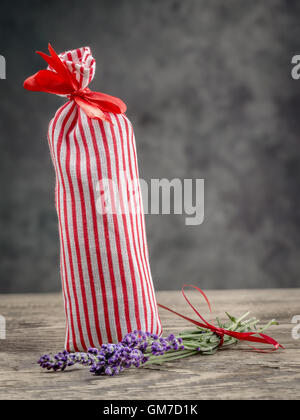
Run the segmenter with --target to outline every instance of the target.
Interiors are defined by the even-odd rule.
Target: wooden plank
[[[253,315],[265,322],[274,317],[280,322],[280,327],[272,327],[269,332],[285,346],[286,350],[268,354],[261,354],[250,351],[243,345],[221,351],[213,356],[198,356],[159,366],[130,370],[117,377],[94,377],[84,368],[78,367],[62,373],[45,372],[35,363],[41,354],[59,351],[63,348],[65,321],[61,294],[41,295],[0,295],[0,314],[6,318],[6,340],[0,340],[0,399],[120,399],[124,400],[157,399],[300,399],[300,340],[293,339],[291,333],[293,326],[291,320],[294,315],[300,315],[300,289],[261,290],[209,291],[208,295],[213,305],[213,315],[209,316],[204,302],[195,294],[191,295],[201,312],[211,320],[216,316],[223,318],[225,310],[238,316],[249,310]],[[157,293],[158,301],[188,315],[192,315],[179,292],[162,291]],[[166,334],[170,332],[177,332],[188,327],[187,322],[163,310],[159,310]]]

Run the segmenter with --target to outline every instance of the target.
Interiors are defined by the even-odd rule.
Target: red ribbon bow
[[[217,335],[220,339],[219,347],[221,347],[224,342],[224,336],[227,335],[236,339],[243,341],[253,342],[266,344],[270,344],[274,346],[274,348],[269,350],[258,349],[252,346],[249,346],[257,351],[262,352],[270,352],[278,350],[279,347],[283,349],[285,348],[272,338],[262,333],[256,332],[237,332],[224,329],[207,322],[196,309],[191,303],[184,292],[184,288],[190,287],[199,291],[206,301],[211,313],[211,306],[209,301],[207,297],[203,291],[197,287],[192,285],[184,285],[182,288],[182,293],[185,299],[189,305],[199,317],[203,322],[203,323],[192,319],[181,314],[163,305],[158,304],[158,306],[175,314],[186,320],[187,320],[199,327],[208,329]]]
[[[49,56],[42,52],[37,52],[49,65],[54,71],[50,70],[42,70],[26,79],[24,83],[24,88],[31,91],[40,91],[55,94],[68,96],[70,100],[74,100],[81,109],[86,113],[88,117],[93,118],[110,121],[104,112],[125,113],[127,108],[125,104],[121,99],[103,93],[91,91],[88,87],[82,89],[74,74],[70,72],[65,63],[59,57],[50,44],[48,45],[50,56]]]

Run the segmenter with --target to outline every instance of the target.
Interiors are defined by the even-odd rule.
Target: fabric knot
[[[121,99],[99,92],[93,92],[87,86],[94,77],[96,63],[92,55],[89,47],[81,48],[63,53],[58,55],[49,43],[49,56],[42,52],[37,52],[48,64],[48,68],[40,71],[26,79],[24,83],[24,88],[33,91],[41,91],[66,97],[75,101],[78,106],[84,111],[89,118],[103,120],[107,120],[111,125],[111,121],[107,113],[113,113],[118,114],[125,113],[127,108],[125,104]]]
[[[90,84],[94,77],[96,68],[96,62],[93,56],[89,47],[84,47],[72,50],[58,54],[58,56],[62,62],[66,66],[69,71],[77,80],[79,89],[84,89]],[[47,69],[54,71],[50,64]]]

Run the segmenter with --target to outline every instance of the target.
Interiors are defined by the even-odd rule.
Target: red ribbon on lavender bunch
[[[210,312],[212,312],[210,303],[205,293],[199,288],[193,285],[184,285],[182,288],[182,292],[183,296],[189,305],[198,316],[203,322],[202,323],[177,312],[163,305],[158,304],[158,306],[173,313],[182,318],[192,323],[198,327],[207,329],[211,331],[217,335],[220,339],[219,347],[222,347],[224,342],[224,336],[226,335],[234,338],[241,341],[253,342],[257,343],[268,344],[272,345],[274,348],[269,350],[259,349],[251,346],[255,351],[262,352],[270,352],[278,350],[279,347],[283,349],[285,348],[271,337],[259,332],[241,332],[231,331],[224,328],[218,327],[211,323],[207,322],[192,304],[186,295],[184,290],[186,287],[190,287],[198,291],[203,296],[207,303],[209,308]]]

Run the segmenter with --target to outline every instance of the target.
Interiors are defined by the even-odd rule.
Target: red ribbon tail
[[[203,324],[197,321],[183,315],[165,306],[158,303],[157,305],[162,308],[190,322],[199,327],[204,328],[208,328],[206,324]]]
[[[106,94],[98,92],[88,91],[85,94],[85,98],[91,102],[96,104],[101,107],[102,111],[117,113],[117,114],[126,112],[127,108],[126,104],[120,99],[116,97]]]
[[[74,96],[74,100],[77,104],[86,114],[89,118],[94,119],[98,119],[107,121],[109,124],[113,125],[113,123],[110,118],[106,115],[106,113],[101,110],[98,105],[93,103],[93,102],[88,100],[83,97],[78,96]]]

